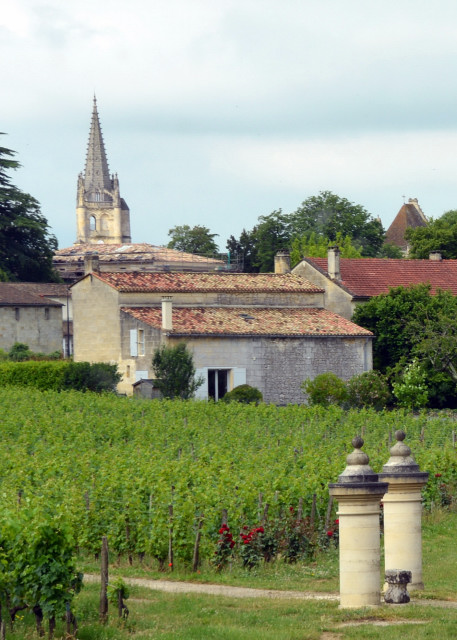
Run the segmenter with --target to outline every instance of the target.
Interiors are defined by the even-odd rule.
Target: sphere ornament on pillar
[[[389,491],[384,497],[384,532],[385,566],[386,571],[395,570],[401,567],[412,573],[411,589],[417,590],[424,588],[422,574],[422,533],[421,529],[422,511],[422,489],[427,482],[429,474],[421,471],[411,454],[411,449],[404,443],[405,431],[399,430],[395,432],[396,443],[390,450],[390,457],[379,477],[389,485]]]
[[[381,602],[380,591],[380,502],[388,488],[387,483],[378,481],[378,475],[370,468],[368,455],[361,450],[364,443],[363,439],[358,436],[351,441],[355,449],[346,457],[347,466],[338,478],[338,482],[329,484],[330,495],[338,501],[339,533],[340,599],[340,608],[354,608],[379,606]]]

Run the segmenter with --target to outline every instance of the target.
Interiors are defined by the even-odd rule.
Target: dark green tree
[[[445,259],[457,259],[457,210],[451,210],[444,213],[440,218],[430,220],[428,226],[424,227],[410,228],[406,230],[405,237],[408,241],[410,245],[410,257],[418,259],[427,259],[432,251],[439,251]]]
[[[171,346],[163,345],[154,352],[152,363],[152,367],[156,378],[155,384],[165,398],[173,399],[178,398],[185,400],[194,397],[196,390],[204,383],[201,378],[195,378],[196,371],[194,366],[192,353],[187,348],[186,343],[179,343],[175,346]]]
[[[313,196],[305,200],[291,216],[291,233],[292,237],[301,236],[311,231],[335,241],[339,232],[343,237],[349,236],[356,247],[360,248],[363,256],[376,257],[379,253],[383,244],[385,234],[381,222],[373,217],[363,206],[355,204],[328,191],[322,191],[317,196]]]
[[[270,272],[274,270],[274,257],[278,251],[289,248],[292,237],[291,220],[289,215],[283,214],[281,208],[268,215],[259,217],[259,222],[253,233],[255,244],[255,257],[254,264],[260,272]]]
[[[214,239],[219,234],[212,234],[207,227],[199,225],[192,227],[188,225],[178,225],[169,230],[168,234],[171,238],[168,244],[168,248],[174,249],[185,252],[197,254],[209,257],[216,257],[219,251],[218,247]]]
[[[53,269],[52,260],[57,247],[57,241],[54,235],[50,234],[46,218],[42,215],[38,201],[30,195],[23,192],[12,184],[7,171],[17,169],[20,165],[14,158],[15,152],[4,147],[0,147],[0,279],[5,280],[42,282],[59,281],[59,277]]]
[[[229,252],[231,263],[238,265],[243,272],[249,273],[258,271],[258,267],[255,266],[257,253],[256,238],[257,227],[254,227],[252,231],[246,231],[244,228],[238,240],[232,234],[227,241],[226,246]]]

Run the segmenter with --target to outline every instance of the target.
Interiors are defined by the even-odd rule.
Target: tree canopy
[[[196,390],[203,384],[203,379],[194,377],[196,372],[192,354],[188,349],[185,343],[179,343],[174,346],[163,345],[154,352],[152,363],[152,367],[156,378],[155,384],[165,398],[174,399],[172,398],[189,399],[195,395]]]
[[[46,218],[42,215],[38,201],[30,195],[23,192],[11,183],[8,171],[17,169],[20,165],[14,158],[15,152],[4,147],[0,147],[0,279],[7,280],[40,282],[59,281],[59,277],[54,271],[52,263],[53,255],[57,248],[57,240],[50,232]]]
[[[457,210],[451,210],[446,212],[440,217],[435,220],[431,219],[427,227],[410,228],[406,230],[405,237],[410,245],[410,258],[427,259],[432,251],[439,251],[445,259],[457,259]]]
[[[365,304],[357,306],[352,319],[355,323],[372,331],[375,335],[373,347],[373,367],[396,378],[402,377],[408,366],[416,362],[420,364],[426,375],[429,399],[432,406],[457,406],[457,330],[455,326],[455,318],[457,314],[457,299],[451,292],[439,290],[432,296],[430,284],[419,284],[408,287],[398,287],[390,289],[389,293],[374,297]]]
[[[218,247],[214,239],[219,234],[212,234],[206,226],[198,225],[191,227],[188,225],[178,225],[169,230],[168,234],[171,238],[168,244],[168,248],[174,249],[185,252],[197,254],[209,257],[215,257],[219,251]]]

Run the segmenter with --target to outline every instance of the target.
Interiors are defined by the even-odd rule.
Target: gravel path
[[[152,580],[140,578],[122,578],[126,584],[140,586],[153,590],[171,593],[189,593],[214,595],[239,598],[254,597],[277,599],[292,599],[336,601],[340,600],[338,594],[334,593],[290,591],[248,588],[214,584],[195,583],[166,580]],[[444,608],[457,608],[457,601],[412,599],[410,603],[425,606],[432,606]],[[88,583],[100,583],[100,577],[92,574],[84,574],[84,581]]]

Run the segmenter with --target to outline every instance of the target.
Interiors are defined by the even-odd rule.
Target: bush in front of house
[[[371,407],[377,410],[383,409],[391,402],[392,398],[386,376],[378,371],[373,370],[354,376],[347,382],[348,398],[349,405],[354,408],[366,408]]]
[[[29,360],[20,362],[0,362],[0,386],[25,386],[37,388],[41,390],[50,390],[59,391],[72,389],[82,391],[114,391],[121,377],[117,370],[116,364],[63,361],[40,361]]]
[[[348,400],[348,392],[345,382],[332,372],[327,372],[318,375],[313,379],[308,378],[301,384],[301,388],[308,397],[308,404],[313,405],[329,406],[332,405],[342,405]]]
[[[247,384],[243,384],[236,387],[231,391],[227,392],[223,397],[221,401],[229,403],[234,401],[247,404],[252,403],[258,404],[263,400],[263,396],[260,390]]]

